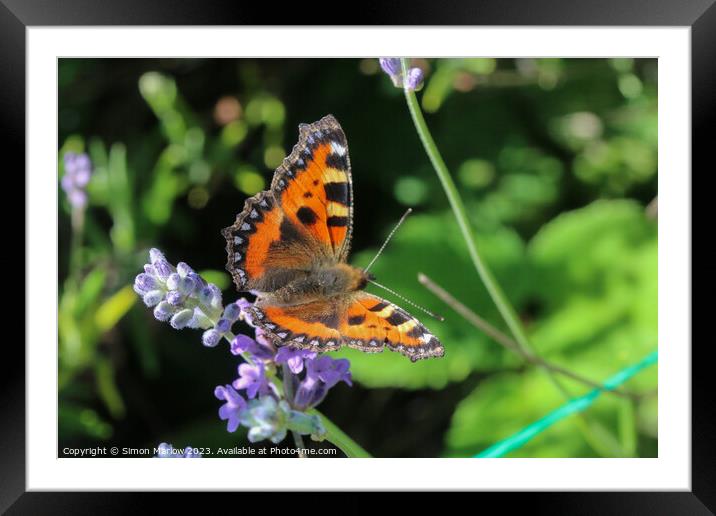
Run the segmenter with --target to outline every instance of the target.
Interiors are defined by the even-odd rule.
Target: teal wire
[[[606,389],[595,389],[582,396],[573,399],[549,414],[525,427],[509,437],[493,445],[473,457],[477,458],[501,457],[521,447],[534,437],[559,421],[573,414],[586,410],[603,391],[615,389],[642,370],[658,361],[658,351],[654,351],[638,362],[625,368],[606,380],[603,384]]]

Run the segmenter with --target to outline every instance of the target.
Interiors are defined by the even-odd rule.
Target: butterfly
[[[353,203],[351,170],[346,137],[338,121],[331,114],[314,123],[299,125],[299,141],[275,171],[270,188],[246,200],[243,210],[232,225],[222,230],[228,255],[227,267],[239,291],[253,292],[258,298],[248,310],[251,321],[275,344],[323,352],[346,346],[370,353],[388,349],[399,352],[413,360],[444,356],[444,348],[425,326],[403,309],[388,301],[363,291],[372,275],[347,263],[352,233]]]

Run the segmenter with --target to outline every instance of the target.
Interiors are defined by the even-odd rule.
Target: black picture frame
[[[282,4],[280,9],[265,3],[247,3],[232,1],[203,2],[180,0],[124,1],[111,3],[89,0],[0,0],[0,119],[1,143],[19,159],[18,168],[25,165],[25,134],[26,28],[34,26],[91,25],[281,25],[285,24],[370,25],[471,25],[682,26],[691,28],[692,112],[692,169],[714,170],[710,157],[713,144],[707,129],[716,125],[716,6],[713,0],[533,0],[526,2],[489,0],[442,3],[420,0],[393,2],[362,2],[360,7],[324,8],[314,2],[307,8],[305,4]],[[532,493],[522,496],[503,496],[499,503],[505,508],[528,501],[531,511],[576,514],[648,513],[653,514],[712,514],[716,509],[716,429],[710,397],[713,387],[708,381],[711,363],[706,356],[710,341],[695,342],[692,348],[692,490],[688,492],[592,493]],[[128,493],[25,493],[25,354],[23,348],[6,344],[2,360],[5,370],[0,378],[0,510],[16,514],[76,513],[89,514],[123,513],[138,505],[137,495]],[[174,497],[165,510],[182,501]]]

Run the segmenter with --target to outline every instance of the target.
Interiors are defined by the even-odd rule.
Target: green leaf
[[[658,257],[656,226],[644,216],[642,207],[635,203],[624,201],[599,201],[584,208],[560,216],[543,227],[530,244],[528,250],[533,266],[533,295],[542,306],[542,312],[533,328],[531,340],[536,350],[588,376],[604,377],[611,371],[633,362],[654,348],[657,342],[657,271]],[[639,382],[646,386],[652,381],[649,374],[639,376]]]
[[[436,321],[376,287],[369,286],[368,290],[403,307],[417,317],[441,340],[446,350],[445,357],[412,363],[406,357],[389,351],[379,354],[366,354],[353,350],[342,350],[338,354],[351,360],[351,369],[356,380],[370,387],[441,388],[449,382],[463,380],[473,371],[507,367],[519,363],[518,359],[466,322],[417,282],[417,273],[423,272],[481,315],[496,324],[501,320],[495,307],[474,269],[454,218],[449,213],[441,216],[416,215],[406,221],[389,246],[371,270],[379,281],[416,303],[445,316],[445,322]],[[481,251],[511,300],[518,303],[523,300],[527,281],[523,242],[514,232],[504,229],[477,234],[477,241]],[[366,266],[376,251],[370,250],[356,255],[354,261],[359,266]]]
[[[124,403],[115,380],[113,367],[111,362],[106,357],[98,357],[95,361],[95,371],[98,393],[100,397],[107,407],[111,415],[116,419],[123,417],[126,411]]]
[[[106,275],[106,271],[102,266],[98,266],[87,274],[87,275],[81,283],[79,287],[78,292],[73,309],[73,314],[76,318],[81,319],[89,309],[91,305],[95,303],[102,292],[105,285]]]
[[[135,241],[135,230],[131,207],[132,201],[132,190],[127,167],[126,148],[123,144],[115,143],[110,147],[108,166],[108,186],[111,193],[109,197],[109,206],[114,223],[110,233],[113,243],[120,253],[128,253],[133,250]]]
[[[100,305],[95,315],[95,322],[100,332],[104,332],[114,327],[119,321],[131,308],[136,302],[138,297],[131,286],[127,285],[111,296]]]

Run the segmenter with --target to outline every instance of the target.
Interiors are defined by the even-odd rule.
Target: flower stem
[[[289,404],[293,406],[294,393],[293,392],[291,379],[290,377],[291,373],[287,365],[284,364],[281,368],[283,379],[283,389],[284,395]],[[302,451],[305,447],[301,434],[292,430],[291,432],[295,445],[298,450],[298,458],[306,458]]]
[[[68,275],[73,289],[77,290],[81,281],[82,259],[82,246],[84,227],[84,207],[72,207],[71,216],[71,227],[70,258],[70,270]]]
[[[298,450],[298,458],[306,458],[306,457],[302,450],[304,450],[305,446],[301,434],[295,431],[291,431],[294,441],[295,445]]]
[[[318,415],[322,420],[327,432],[326,436],[326,440],[330,442],[340,449],[349,458],[369,458],[372,456],[352,439],[335,424],[315,409],[311,409],[306,413]]]
[[[464,205],[453,180],[447,168],[427,126],[415,94],[412,90],[404,88],[405,96],[410,113],[420,139],[442,185],[455,216],[472,261],[479,275],[492,299],[517,342],[522,348],[529,348],[528,340],[515,311],[489,269],[480,256]],[[407,76],[407,64],[404,58],[400,58],[403,69],[403,75]]]

